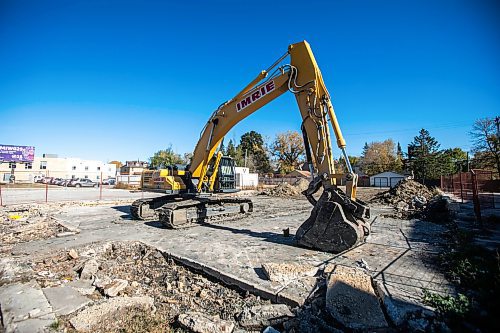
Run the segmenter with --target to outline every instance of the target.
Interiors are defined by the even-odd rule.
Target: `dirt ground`
[[[122,308],[119,312],[104,315],[94,314],[98,319],[91,330],[95,332],[190,332],[189,323],[215,325],[219,331],[250,332],[261,331],[270,324],[282,332],[314,332],[323,331],[340,332],[341,327],[333,321],[325,309],[326,277],[320,270],[316,284],[303,306],[296,307],[269,301],[235,287],[231,287],[203,272],[188,268],[156,248],[137,241],[119,241],[90,243],[83,240],[80,244],[48,249],[28,255],[15,255],[16,266],[12,275],[5,268],[0,274],[0,285],[35,281],[41,290],[70,286],[91,301],[92,306],[83,306],[70,314],[58,315],[57,320],[51,327],[57,331],[76,332],[74,319],[90,308],[123,298],[146,297],[151,298],[153,309],[138,306]],[[11,250],[15,245],[30,244],[52,239],[59,239],[58,235],[65,234],[69,245],[72,239],[73,226],[60,224],[62,220],[53,218],[60,211],[70,209],[97,213],[78,225],[92,234],[92,229],[101,234],[106,232],[106,224],[99,226],[99,206],[128,207],[130,200],[113,202],[73,202],[9,206],[0,208],[0,235],[2,242],[0,261],[13,258]],[[263,218],[289,220],[290,206],[302,214],[307,214],[311,206],[300,194],[291,197],[275,199],[268,197],[256,202],[258,210],[238,229],[222,226],[213,228],[241,234],[253,220],[259,221]],[[374,188],[358,188],[358,197],[367,202],[382,190]],[[120,221],[110,218],[110,224],[117,231],[121,223],[132,231],[133,225],[124,214]],[[270,241],[283,235],[253,231],[250,235],[259,237],[269,234],[266,239]],[[187,231],[188,243],[198,238]],[[146,225],[144,230],[156,234],[154,227]],[[289,246],[289,240],[283,239],[284,244],[275,246]],[[212,232],[205,227],[204,232]],[[265,231],[270,227],[262,226]]]

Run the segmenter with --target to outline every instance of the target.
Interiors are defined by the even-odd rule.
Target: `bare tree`
[[[472,130],[470,133],[473,145],[472,150],[474,153],[474,160],[477,165],[483,168],[489,168],[495,170],[500,178],[500,145],[499,141],[500,129],[500,117],[486,118],[479,119],[474,122]]]

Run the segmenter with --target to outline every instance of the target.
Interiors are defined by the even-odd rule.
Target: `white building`
[[[402,180],[407,178],[406,176],[390,171],[389,172],[385,172],[370,176],[370,186],[379,187],[393,187]]]
[[[257,187],[258,185],[258,173],[251,173],[249,172],[249,168],[243,167],[235,167],[235,173],[236,187],[239,188]]]
[[[43,157],[35,156],[33,163],[8,163],[6,162],[0,163],[0,181],[4,182],[8,182],[13,173],[16,183],[27,183],[34,182],[36,178],[45,176],[68,179],[75,178],[87,178],[93,181],[99,182],[102,175],[102,179],[114,178],[116,175],[116,165],[96,160],[85,160],[78,158],[60,158],[55,155],[44,154]]]

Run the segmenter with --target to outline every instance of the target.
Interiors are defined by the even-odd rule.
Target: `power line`
[[[354,136],[367,135],[380,134],[397,133],[401,133],[411,131],[417,131],[423,128],[428,129],[439,129],[458,128],[462,128],[469,127],[471,126],[469,122],[468,121],[465,125],[464,121],[459,123],[451,123],[434,126],[426,127],[428,126],[421,126],[409,128],[393,130],[386,131],[382,131],[362,132],[352,133],[346,132],[345,136]]]

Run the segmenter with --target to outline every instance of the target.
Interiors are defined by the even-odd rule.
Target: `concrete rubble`
[[[238,318],[240,325],[246,328],[253,329],[257,330],[263,327],[270,325],[272,326],[281,324],[292,317],[294,317],[294,315],[285,304],[270,304],[264,305],[255,306],[246,309],[240,314]]]
[[[371,277],[360,269],[336,265],[330,274],[327,281],[326,304],[327,309],[334,319],[349,329],[364,330],[386,328],[388,324],[379,303],[379,300],[372,286]]]
[[[311,277],[315,275],[318,271],[318,267],[304,264],[302,265],[295,263],[262,263],[262,268],[267,277],[270,281],[277,282],[284,284],[288,283],[292,280],[302,277],[307,276]]]
[[[233,332],[235,326],[232,322],[220,319],[218,316],[207,316],[206,314],[198,312],[187,312],[179,315],[177,321],[184,327],[188,329],[193,332],[200,333],[229,333]]]
[[[337,255],[297,247],[294,243],[294,234],[302,222],[310,215],[311,205],[299,196],[308,181],[304,179],[300,184],[279,186],[279,190],[267,196],[254,196],[256,211],[248,218],[221,224],[182,230],[169,230],[157,227],[153,222],[145,223],[127,220],[120,205],[87,204],[54,206],[54,217],[47,213],[33,213],[33,219],[46,219],[82,230],[73,237],[59,238],[53,237],[13,242],[8,252],[0,252],[0,282],[0,291],[30,279],[35,279],[32,289],[38,290],[53,316],[42,324],[48,327],[58,318],[63,329],[82,331],[114,331],[117,324],[132,327],[146,318],[151,331],[175,323],[195,332],[250,332],[254,331],[305,332],[355,330],[434,329],[431,310],[421,304],[421,287],[447,293],[446,280],[425,263],[434,259],[439,248],[441,226],[418,220],[406,220],[383,216],[375,209],[371,235],[363,245]],[[381,198],[394,201],[393,207],[406,203],[409,209],[419,209],[421,194],[400,190]],[[25,321],[39,317],[45,313],[42,306],[23,310]],[[5,324],[10,315],[1,303],[1,309]],[[434,202],[424,195],[426,207]],[[31,223],[29,217],[16,223]],[[290,231],[289,238],[283,235],[284,228]],[[120,309],[120,319],[115,319],[116,309]]]
[[[4,327],[5,333],[18,332],[44,332],[46,328],[52,324],[56,319],[52,308],[46,299],[40,287],[36,281],[31,281],[27,283],[18,283],[7,285],[0,287],[0,305],[2,322]]]

